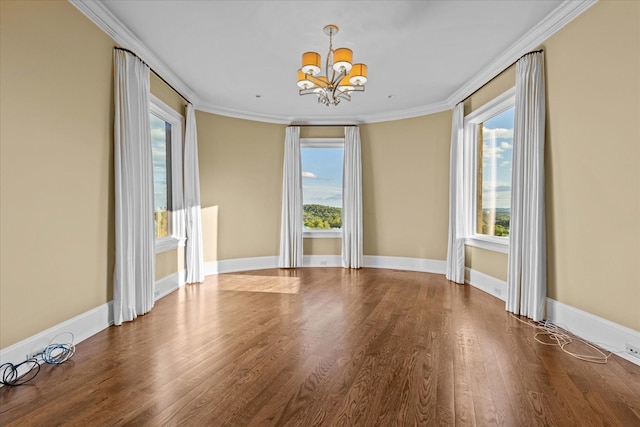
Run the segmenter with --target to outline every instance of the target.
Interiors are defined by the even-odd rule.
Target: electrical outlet
[[[640,348],[634,346],[628,343],[625,345],[625,349],[627,353],[632,355],[633,356],[640,358]]]

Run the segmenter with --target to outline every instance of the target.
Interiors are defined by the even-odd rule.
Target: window
[[[182,133],[182,116],[158,99],[152,95],[150,105],[150,118],[153,170],[154,198],[154,222],[156,242],[156,253],[176,248],[183,238],[184,228],[182,217]]]
[[[507,253],[510,219],[511,187],[511,178],[515,105],[515,91],[512,89],[465,117],[465,147],[469,151],[467,158],[472,166],[472,173],[470,177],[468,206],[471,208],[468,217],[468,225],[472,235],[467,240],[468,244]]]
[[[344,138],[301,138],[301,153],[303,192],[303,209],[304,237],[341,237],[342,217],[342,181],[344,149]]]
[[[172,125],[151,112],[150,116],[153,166],[154,199],[154,225],[156,238],[165,237],[170,235],[169,219],[169,210],[171,206],[171,131]]]

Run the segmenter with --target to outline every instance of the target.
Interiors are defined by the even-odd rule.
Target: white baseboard
[[[635,364],[640,366],[640,358],[635,357],[625,352],[625,345],[628,343],[640,349],[640,332],[623,326],[560,302],[547,298],[547,320],[579,337],[604,349],[613,352],[619,356]]]
[[[340,255],[304,255],[303,258],[303,267],[342,267],[342,260]]]
[[[217,273],[221,274],[225,273],[265,269],[278,268],[278,256],[266,256],[264,257],[243,258],[237,259],[223,260],[217,261]],[[207,269],[205,266],[205,272]]]
[[[0,365],[9,362],[15,364],[21,363],[31,355],[39,352],[52,342],[50,341],[60,335],[61,340],[69,340],[69,335],[61,335],[70,332],[74,335],[74,345],[79,343],[112,325],[113,321],[112,301],[88,311],[10,346],[0,350]],[[186,270],[182,270],[155,282],[154,299],[156,301],[174,291],[185,284],[186,278]]]
[[[469,278],[467,281],[465,278],[465,283],[477,288],[501,300],[506,301],[507,285],[505,281],[501,280],[472,269],[466,268]]]
[[[428,259],[403,257],[383,256],[370,256],[364,255],[364,267],[375,268],[393,269],[441,274],[445,274],[446,270],[446,262],[444,261]]]
[[[155,282],[154,293],[154,300],[156,301],[171,293],[176,290],[180,287],[184,286],[186,281],[186,271],[184,269],[163,278]]]
[[[546,319],[556,325],[576,336],[615,354],[635,364],[640,366],[640,359],[625,352],[625,344],[631,344],[640,349],[640,332],[631,329],[563,303],[547,298],[546,313]],[[466,270],[469,274],[469,279],[464,282],[505,301],[506,301],[507,286],[506,282],[468,268]]]
[[[382,268],[426,272],[438,274],[444,274],[446,270],[446,261],[415,258],[382,256],[364,256],[364,266],[371,268]],[[275,268],[278,268],[278,256],[270,256],[268,257],[244,258],[209,262],[205,262],[205,276],[233,272]],[[303,258],[303,267],[342,267],[341,255],[305,255]]]
[[[68,342],[70,337],[64,334],[70,332],[74,335],[74,344],[77,344],[99,332],[113,324],[112,305],[111,301],[70,319],[15,344],[0,350],[0,364],[9,363],[17,364],[22,362],[28,358],[28,355],[32,355],[39,352],[52,342],[51,341],[59,335],[61,340],[55,342]]]

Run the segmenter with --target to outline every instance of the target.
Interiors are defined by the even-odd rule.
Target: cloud
[[[316,179],[317,177],[318,176],[311,172],[302,171],[302,177],[305,178]]]
[[[505,150],[499,147],[495,147],[485,146],[482,153],[485,160],[490,159],[496,158],[497,159],[501,159],[504,158],[502,154]]]
[[[500,143],[500,147],[505,150],[510,149],[512,149],[513,145],[512,143],[509,143],[505,141],[503,141]]]
[[[163,144],[166,140],[166,131],[164,127],[158,128],[160,127],[152,127],[151,130],[151,139],[155,142]]]
[[[502,161],[499,166],[502,167],[504,167],[511,164],[511,162],[506,160],[504,161]]]
[[[513,139],[513,129],[498,128],[492,129],[483,127],[483,139]]]
[[[323,200],[328,202],[331,201],[341,201],[342,199],[342,195],[341,193],[337,193],[322,198]]]
[[[490,191],[494,191],[498,192],[503,191],[510,191],[511,189],[511,184],[506,182],[496,181],[498,182],[483,182],[483,192]]]

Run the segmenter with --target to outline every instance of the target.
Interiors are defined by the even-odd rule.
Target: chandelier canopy
[[[362,63],[352,64],[353,53],[351,49],[343,48],[333,49],[332,40],[333,35],[337,34],[339,29],[337,25],[330,24],[324,27],[324,33],[329,36],[329,50],[325,60],[325,74],[321,75],[321,55],[316,52],[305,52],[302,56],[302,66],[298,71],[297,85],[299,89],[299,95],[317,94],[318,102],[327,106],[336,106],[343,100],[351,101],[351,92],[360,92],[364,91],[367,78],[367,66]]]

